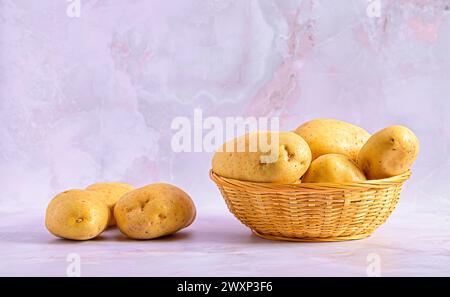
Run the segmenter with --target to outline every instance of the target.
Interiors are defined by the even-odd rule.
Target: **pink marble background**
[[[368,0],[336,1],[305,0],[301,1],[214,1],[200,0],[178,1],[129,1],[81,0],[81,17],[72,19],[66,15],[67,1],[0,0],[0,212],[42,210],[55,193],[68,188],[82,187],[99,180],[124,180],[139,186],[156,181],[165,181],[179,185],[191,194],[201,211],[224,211],[225,207],[216,188],[208,178],[211,153],[174,153],[170,146],[172,119],[177,116],[192,116],[194,108],[201,108],[205,116],[281,116],[282,129],[292,129],[305,120],[317,117],[334,117],[358,124],[373,132],[390,124],[405,124],[416,132],[422,142],[422,152],[414,170],[415,176],[408,184],[403,201],[409,210],[430,209],[449,212],[450,147],[450,1],[436,0],[381,0],[381,17],[369,17],[366,12]]]

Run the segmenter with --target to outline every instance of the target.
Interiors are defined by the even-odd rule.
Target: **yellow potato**
[[[359,151],[369,138],[371,134],[359,127],[346,122],[332,119],[316,119],[303,124],[294,131],[299,135],[302,136],[311,148],[313,161],[314,160],[323,155],[330,154],[339,154],[346,155],[356,162]]]
[[[263,131],[250,133],[232,140],[222,146],[215,154],[212,161],[212,169],[217,174],[224,177],[247,181],[262,182],[268,182],[291,183],[298,181],[308,168],[311,162],[311,152],[309,147],[303,138],[292,132],[267,132]]]
[[[99,200],[98,193],[82,190],[70,190],[58,194],[50,203],[47,208],[45,223],[46,227],[53,235],[67,239],[78,240],[87,240],[98,236],[107,226],[109,218],[110,212],[107,206]]]
[[[399,175],[409,170],[419,154],[419,141],[412,131],[403,126],[391,126],[374,134],[362,148],[359,154],[358,161],[358,165],[365,173],[368,179],[382,179]]]
[[[309,169],[301,181],[304,183],[336,183],[357,182],[366,180],[364,173],[360,169],[348,156],[337,154],[326,154],[328,155],[323,155],[313,161]]]
[[[96,183],[91,185],[86,188],[86,190],[97,192],[102,195],[97,195],[110,209],[111,214],[108,226],[115,226],[116,222],[114,216],[114,207],[117,201],[126,193],[134,189],[133,186],[126,183],[118,182],[102,182],[100,183]]]
[[[126,194],[117,202],[114,210],[114,214],[119,228],[122,233],[128,237],[135,239],[151,239],[171,234],[189,226],[194,221],[196,214],[195,205],[189,196],[182,190],[172,185],[161,183],[146,186],[132,191]]]

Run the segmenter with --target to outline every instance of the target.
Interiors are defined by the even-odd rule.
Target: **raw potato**
[[[189,226],[194,221],[196,214],[195,205],[189,196],[182,190],[172,185],[162,183],[158,183],[134,190],[124,195],[116,204],[114,212],[118,227],[123,234],[134,239],[151,239],[171,234]]]
[[[311,151],[308,145],[303,138],[292,132],[253,132],[232,140],[221,147],[215,154],[212,161],[212,168],[215,173],[224,177],[247,181],[262,182],[293,183],[298,181],[307,170],[311,162]],[[274,149],[270,151],[257,144],[274,144],[269,140],[273,138],[278,139],[278,146]],[[252,148],[251,144],[256,142],[256,146]],[[240,145],[245,150],[239,150]]]
[[[53,235],[67,239],[78,240],[86,240],[91,239],[99,235],[107,226],[109,218],[110,212],[107,206],[99,200],[98,193],[84,190],[68,190],[57,195],[50,203],[47,208],[45,221],[46,227]]]
[[[330,154],[321,156],[312,162],[311,166],[301,181],[304,183],[335,183],[358,182],[367,180],[364,174],[360,169],[348,156],[337,154]]]
[[[391,126],[374,134],[363,147],[360,152],[358,159],[358,165],[365,173],[368,179],[374,180],[391,177],[402,174],[409,170],[416,159],[419,152],[419,141],[412,131],[403,126]]]
[[[295,131],[298,135],[302,136],[311,148],[313,161],[314,160],[323,155],[330,154],[342,154],[347,156],[356,162],[358,154],[361,148],[366,142],[370,138],[370,134],[365,130],[359,127],[346,122],[332,119],[318,119],[307,122],[298,127]]]
[[[117,201],[125,194],[130,191],[134,189],[132,186],[126,183],[118,182],[102,182],[100,183],[96,183],[91,185],[86,188],[86,190],[95,191],[102,195],[97,196],[109,207],[111,213],[109,222],[107,226],[115,226],[116,222],[114,216],[114,207]]]

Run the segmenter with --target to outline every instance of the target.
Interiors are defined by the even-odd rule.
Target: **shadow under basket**
[[[398,176],[380,180],[374,180],[357,183],[334,184],[328,183],[302,183],[290,184],[260,183],[243,181],[221,177],[210,170],[210,177],[217,185],[223,196],[229,209],[237,219],[250,228],[254,234],[265,239],[295,241],[318,242],[354,240],[367,237],[377,228],[384,223],[395,208],[399,200],[403,184],[411,175],[410,171]]]

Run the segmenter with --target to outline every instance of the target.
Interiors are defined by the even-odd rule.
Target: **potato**
[[[313,161],[314,160],[323,155],[330,154],[340,154],[348,156],[355,162],[361,148],[371,136],[368,132],[361,128],[346,122],[332,119],[316,119],[303,124],[294,131],[299,135],[302,136],[311,148]]]
[[[128,237],[135,239],[151,239],[171,234],[189,226],[194,221],[196,214],[195,205],[189,196],[182,190],[172,185],[161,183],[157,183],[134,190],[126,194],[117,202],[114,210],[114,214],[119,228],[122,233]]]
[[[109,222],[107,226],[115,226],[116,222],[114,216],[114,207],[117,201],[126,193],[134,189],[132,186],[126,183],[118,182],[101,182],[97,183],[87,186],[86,190],[94,191],[99,193],[98,197],[110,208],[111,213]]]
[[[374,134],[362,148],[358,157],[358,165],[365,173],[368,179],[381,179],[391,177],[402,174],[409,170],[419,154],[419,141],[412,131],[403,126],[390,126]]]
[[[99,194],[94,192],[83,190],[68,190],[57,195],[50,203],[47,208],[45,222],[46,228],[54,235],[63,238],[75,240],[87,240],[98,236],[107,226],[109,219],[110,211],[106,204],[104,204],[98,196]]]
[[[301,181],[304,183],[336,183],[357,182],[366,180],[364,173],[360,169],[348,156],[337,154],[329,154],[321,156],[312,162],[311,166]]]
[[[265,132],[254,132],[234,139],[224,144],[215,154],[212,161],[212,168],[215,173],[221,176],[245,181],[264,182],[292,183],[298,181],[308,168],[311,162],[311,150],[303,138],[292,132]]]

